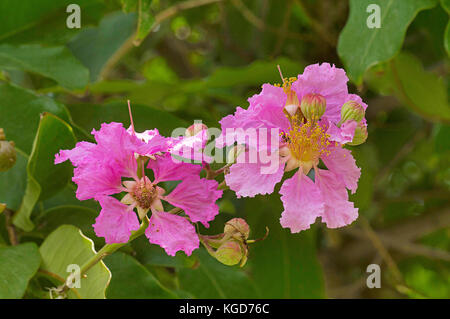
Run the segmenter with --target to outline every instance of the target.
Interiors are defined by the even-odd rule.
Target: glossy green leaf
[[[79,123],[87,130],[98,129],[103,122],[122,122],[126,128],[130,123],[127,105],[125,100],[122,102],[112,102],[107,104],[101,105],[78,104],[69,106],[70,112],[73,118],[74,122]],[[170,136],[172,131],[176,128],[189,126],[186,122],[178,118],[167,112],[143,105],[132,103],[132,110],[136,131],[142,131],[157,127],[160,133],[166,136]]]
[[[237,266],[233,267],[223,265],[212,257],[202,248],[193,253],[198,259],[198,263],[192,268],[181,268],[178,273],[180,284],[180,288],[198,298],[253,298],[257,298],[261,297],[256,288],[255,283],[245,271]]]
[[[364,73],[368,68],[378,63],[386,61],[390,59],[400,51],[406,32],[408,27],[419,11],[431,8],[436,5],[437,0],[410,0],[406,1],[390,0],[350,0],[350,13],[346,24],[339,37],[338,49],[338,53],[344,64],[348,75],[353,82],[360,84]],[[366,11],[370,4],[378,5],[380,9],[380,28],[369,28],[367,24],[367,20],[372,13]]]
[[[41,260],[37,246],[33,243],[26,243],[16,246],[0,247],[0,299],[10,299],[21,298],[24,294],[30,280],[38,270]]]
[[[62,46],[46,47],[39,45],[29,45],[13,46],[5,44],[0,46],[0,68],[5,70],[16,69],[36,73],[54,80],[62,86],[70,89],[81,88],[88,84],[89,76],[89,72],[71,53],[68,49]]]
[[[50,197],[66,186],[72,175],[72,170],[70,163],[54,164],[55,155],[62,149],[70,149],[74,147],[76,140],[71,128],[68,124],[50,113],[46,113],[42,115],[38,130],[27,166],[27,171],[28,179],[24,197],[20,207],[13,217],[13,221],[16,226],[28,231],[32,229],[34,225],[30,218],[33,209],[38,200],[42,200]]]
[[[147,299],[164,298],[164,299],[177,297],[161,285],[157,279],[142,265],[132,257],[122,252],[117,252],[105,258],[105,262],[112,274],[112,278],[106,292],[107,298],[120,299]]]
[[[130,38],[134,33],[136,21],[136,16],[134,13],[126,14],[122,12],[114,12],[103,18],[98,27],[92,28],[86,28],[75,37],[68,45],[69,48],[78,59],[89,69],[91,81],[96,81],[101,77],[102,72],[109,62],[116,58],[119,50]]]
[[[93,243],[90,239],[83,235],[79,229],[70,225],[62,225],[46,238],[39,249],[42,257],[42,262],[41,269],[49,274],[51,279],[60,278],[54,281],[55,285],[62,285],[70,272],[68,272],[68,266],[74,264],[81,267],[96,253],[94,249]],[[81,279],[80,288],[71,288],[68,294],[68,298],[97,299],[105,298],[105,291],[111,277],[111,273],[102,260],[86,272],[86,277]]]
[[[4,128],[5,133],[8,139],[14,141],[17,147],[27,154],[30,154],[33,142],[40,120],[40,114],[44,112],[48,112],[57,116],[66,122],[70,122],[69,114],[66,108],[61,104],[47,97],[39,96],[31,91],[10,84],[0,83],[0,127]]]

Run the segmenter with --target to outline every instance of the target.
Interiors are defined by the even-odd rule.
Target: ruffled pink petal
[[[327,104],[324,116],[328,117],[332,121],[336,123],[339,121],[341,108],[343,104],[347,99],[348,93],[347,83],[348,79],[344,70],[331,65],[327,63],[308,65],[302,74],[298,76],[298,80],[292,84],[292,88],[296,93],[300,101],[304,95],[311,93],[318,93],[325,97]]]
[[[55,164],[61,163],[67,160],[70,160],[74,166],[80,166],[89,164],[92,160],[93,152],[96,146],[97,145],[89,142],[78,142],[74,148],[70,150],[62,150],[57,154],[55,156]]]
[[[339,147],[330,147],[328,150],[330,151],[328,155],[324,154],[321,158],[329,170],[333,172],[336,176],[340,178],[348,189],[353,193],[355,193],[358,186],[358,181],[360,177],[361,173],[361,169],[356,166],[356,162],[352,155],[350,150]]]
[[[175,256],[177,251],[184,251],[189,256],[193,253],[191,252],[199,247],[199,240],[194,227],[186,218],[165,212],[155,212],[152,213],[149,226],[145,232],[147,238],[149,239],[150,243],[156,244],[164,248],[168,255]]]
[[[358,209],[354,207],[353,203],[348,201],[348,193],[342,180],[331,171],[318,169],[315,176],[315,181],[321,192],[325,205],[325,209],[321,220],[326,223],[328,228],[336,228],[350,225],[358,216]]]
[[[121,191],[121,168],[111,164],[109,161],[109,156],[103,152],[103,150],[96,144],[85,142],[78,142],[73,150],[61,150],[55,157],[55,163],[57,164],[69,159],[75,167],[73,180],[78,186],[76,194],[78,199],[83,200],[103,195],[109,195],[117,193]],[[133,167],[134,158],[128,157],[128,161],[132,162],[126,166]]]
[[[181,158],[191,160],[197,163],[205,162],[210,163],[214,160],[212,158],[203,153],[203,149],[208,141],[208,132],[206,129],[199,132],[193,136],[182,136],[174,138],[171,138],[171,143],[172,145],[169,150],[171,154],[181,157]]]
[[[270,136],[270,130],[276,128],[276,129],[287,130],[289,127],[289,122],[283,111],[287,97],[282,88],[267,84],[263,84],[261,93],[255,95],[249,99],[250,106],[247,111],[237,106],[235,114],[223,118],[220,122],[223,134],[216,139],[216,146],[221,148],[227,145],[231,145],[236,141],[241,144],[246,144],[259,149],[260,146],[267,148],[265,144],[261,145],[258,141],[258,135],[262,134],[256,130],[263,128],[267,130],[264,132]],[[253,134],[253,130],[257,131]]]
[[[71,180],[77,184],[76,197],[80,200],[85,200],[101,196],[119,193],[123,190],[121,183],[121,177],[116,170],[107,165],[100,165],[102,164],[94,165],[95,164],[84,167],[78,167],[74,168],[74,176]]]
[[[103,123],[100,130],[98,131],[93,130],[92,132],[97,142],[97,148],[94,150],[98,157],[103,157],[101,160],[108,163],[124,177],[136,177],[136,161],[132,159],[135,153],[143,143],[135,136],[128,133],[121,123],[111,122],[113,123]]]
[[[225,180],[230,189],[236,192],[237,197],[253,197],[258,194],[269,194],[273,192],[275,186],[282,178],[284,171],[284,163],[279,156],[278,153],[273,153],[263,156],[263,152],[257,153],[255,159],[248,151],[238,156],[237,162],[230,167],[229,173],[225,175]]]
[[[167,181],[182,180],[191,177],[200,175],[201,167],[202,166],[189,163],[180,162],[174,158],[168,152],[166,154],[154,157],[156,159],[150,159],[147,167],[153,170],[155,179],[154,183],[158,183],[163,181]]]
[[[158,152],[163,152],[167,151],[169,147],[170,139],[160,135],[158,130],[156,129],[151,130],[147,130],[141,133],[133,132],[131,125],[126,131],[131,135],[135,134],[136,138],[144,143],[139,143],[136,152],[137,153],[144,156],[149,156],[154,154]]]
[[[170,194],[162,198],[171,204],[184,210],[190,218],[192,222],[201,222],[205,227],[209,227],[208,222],[214,219],[219,212],[219,207],[214,203],[222,196],[223,190],[217,190],[218,185],[217,181],[213,180],[202,179],[196,175],[183,180]]]
[[[351,142],[353,139],[357,123],[356,121],[350,120],[352,121],[348,121],[344,122],[339,128],[335,123],[330,122],[327,131],[328,136],[329,134],[329,140],[337,142],[341,144],[345,144]]]
[[[131,235],[131,231],[136,231],[140,227],[138,219],[134,211],[128,206],[123,204],[113,197],[107,196],[99,197],[98,199],[102,208],[100,213],[96,220],[95,224],[93,225],[96,235],[100,237],[104,237],[107,244],[120,243],[127,243]]]
[[[317,217],[322,216],[324,211],[324,204],[321,193],[319,189],[310,178],[305,175],[299,170],[294,175],[292,178],[286,180],[283,184],[280,190],[281,198],[284,206],[284,210],[280,219],[281,225],[285,228],[289,228],[293,234],[310,228],[310,225],[314,223]]]

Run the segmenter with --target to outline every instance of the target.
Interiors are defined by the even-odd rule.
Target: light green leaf
[[[64,187],[69,181],[72,174],[70,163],[54,164],[55,155],[62,149],[71,149],[75,144],[76,140],[71,128],[69,125],[50,113],[46,113],[42,115],[38,130],[27,166],[28,179],[24,197],[20,207],[13,217],[13,223],[17,226],[29,232],[34,226],[30,218],[33,209],[38,200],[43,200],[50,197]]]
[[[81,266],[96,254],[93,243],[90,239],[83,235],[79,229],[70,225],[63,225],[48,236],[40,247],[40,251],[42,258],[42,262],[41,269],[49,274],[51,279],[60,278],[54,281],[56,285],[62,285],[69,274],[67,267],[72,264]],[[86,277],[81,279],[80,288],[70,288],[68,295],[69,298],[95,299],[105,298],[105,291],[111,277],[111,273],[102,260],[86,272]]]
[[[170,298],[174,298],[177,296],[162,286],[156,278],[142,265],[132,257],[122,252],[117,252],[105,258],[105,262],[112,274],[112,278],[106,292],[107,298],[120,299],[152,299],[161,298],[165,299]]]
[[[25,154],[30,154],[33,142],[40,120],[40,114],[44,112],[48,112],[57,116],[66,122],[70,122],[69,114],[66,108],[61,104],[49,98],[39,96],[28,90],[12,85],[4,83],[0,83],[0,127],[4,128],[5,133],[8,139],[14,141],[17,148],[21,149]]]
[[[350,79],[357,84],[361,83],[364,72],[370,67],[378,63],[386,61],[392,58],[400,50],[408,27],[420,10],[431,8],[436,5],[437,0],[410,0],[406,1],[390,0],[350,0],[350,13],[346,25],[340,35],[338,45],[338,53],[344,64]],[[377,4],[380,8],[381,28],[369,28],[367,25],[367,19],[371,13],[365,12],[370,4]]]
[[[48,47],[44,47],[40,45],[29,45],[13,46],[6,44],[0,46],[0,68],[5,70],[16,69],[36,73],[54,80],[67,89],[82,88],[87,85],[89,78],[89,71],[73,56],[69,50],[62,46]]]
[[[30,280],[38,270],[41,260],[37,246],[33,243],[26,243],[21,245],[6,247],[0,247],[0,299],[10,299],[21,298],[24,294]]]
[[[128,14],[121,12],[115,12],[106,16],[101,21],[98,27],[94,28],[86,28],[75,37],[68,45],[69,48],[73,53],[90,71],[90,78],[93,82],[99,79],[102,75],[102,71],[107,67],[109,62],[114,61],[114,59],[120,57],[120,48],[131,38],[134,33],[136,22],[136,14],[132,13]]]
[[[180,268],[178,272],[180,284],[180,289],[189,293],[198,298],[221,298],[225,299],[230,298],[257,298],[261,297],[256,288],[254,282],[246,272],[237,266],[235,267],[226,266],[220,263],[212,257],[202,248],[193,253],[199,260],[198,264],[191,268]]]

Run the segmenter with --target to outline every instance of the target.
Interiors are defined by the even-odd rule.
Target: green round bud
[[[326,99],[322,95],[315,93],[311,93],[304,96],[301,101],[300,108],[305,118],[310,121],[318,121],[325,112],[326,108]]]
[[[16,152],[14,142],[9,142],[4,140],[0,140],[0,172],[3,172],[8,170],[12,168],[14,165],[16,161]]]
[[[367,129],[367,125],[361,122],[359,122],[355,130],[354,136],[352,141],[346,144],[354,146],[362,144],[367,140],[368,134]]]
[[[365,111],[363,107],[358,103],[354,101],[351,100],[344,103],[341,109],[341,118],[340,122],[341,124],[349,120],[353,120],[357,122],[359,122],[363,119],[365,115]]]
[[[234,265],[238,264],[241,260],[243,256],[243,253],[240,245],[241,244],[234,240],[232,240],[224,243],[216,250],[215,254],[215,258],[220,262],[225,265],[231,266]]]
[[[237,233],[238,234],[242,234],[245,240],[249,237],[250,230],[249,226],[245,220],[241,218],[233,218],[226,223],[224,229],[224,233],[232,235]]]

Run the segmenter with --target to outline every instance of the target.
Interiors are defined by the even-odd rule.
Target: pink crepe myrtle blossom
[[[225,116],[221,121],[222,133],[215,144],[220,147],[245,142],[246,150],[231,167],[225,178],[227,185],[236,192],[238,197],[272,193],[276,184],[280,182],[285,172],[298,169],[293,176],[285,180],[280,190],[281,197],[284,207],[280,220],[282,226],[296,232],[308,229],[318,216],[330,228],[341,227],[352,223],[358,217],[358,210],[348,199],[348,188],[353,194],[356,190],[360,172],[350,150],[343,148],[344,144],[354,142],[355,132],[359,126],[359,135],[363,134],[367,125],[363,115],[367,106],[358,95],[348,94],[347,83],[348,79],[343,69],[325,63],[308,66],[297,78],[283,79],[283,85],[263,84],[261,92],[249,98],[249,106],[247,110],[238,107],[234,115]],[[239,130],[251,128],[263,129],[271,135],[271,143],[261,143],[261,140],[267,141],[264,134],[255,138],[247,136],[243,138]],[[265,157],[273,158],[271,165],[276,166],[267,173],[268,162],[260,160]],[[257,154],[256,161],[248,161],[250,150]],[[307,175],[314,169],[314,181]],[[319,168],[320,159],[327,169]]]
[[[136,134],[132,128],[127,130],[119,123],[104,123],[99,131],[92,130],[97,143],[79,142],[73,150],[61,150],[54,160],[56,164],[68,160],[75,166],[73,181],[78,185],[76,196],[81,200],[93,198],[99,202],[102,209],[93,226],[97,236],[104,237],[107,243],[125,243],[129,240],[131,232],[140,229],[139,219],[144,219],[150,210],[152,214],[145,233],[151,243],[160,245],[172,257],[179,249],[190,255],[199,245],[199,238],[192,223],[200,222],[207,227],[218,213],[218,206],[214,203],[222,196],[222,191],[217,190],[218,183],[213,180],[207,180],[199,177],[201,166],[188,163],[174,161],[170,152],[172,147],[183,140],[162,137],[157,130],[150,130]],[[181,216],[164,211],[163,201],[180,208],[186,213],[187,217]],[[182,181],[167,195],[161,183],[167,181]],[[153,171],[153,180],[143,174],[145,161],[148,161],[147,168]],[[123,194],[120,200],[110,195]]]

